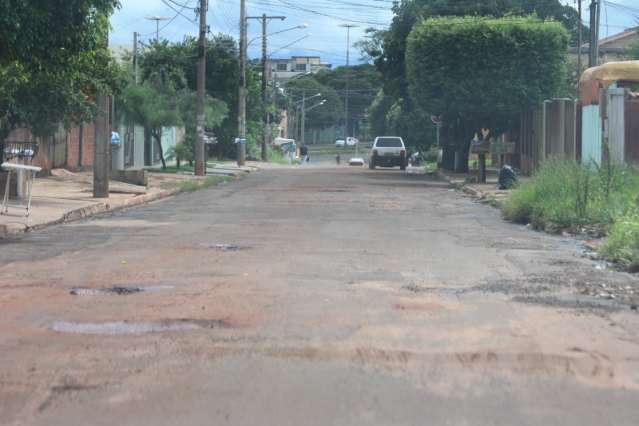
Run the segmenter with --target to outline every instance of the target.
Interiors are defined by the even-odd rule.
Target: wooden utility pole
[[[578,10],[578,51],[577,74],[577,90],[579,87],[579,81],[581,76],[582,70],[582,55],[583,35],[582,12],[582,0],[577,0]]]
[[[240,67],[239,88],[239,96],[238,129],[237,152],[237,163],[239,167],[245,165],[246,151],[246,102],[247,98],[246,75],[246,53],[247,41],[246,37],[247,33],[246,10],[246,0],[240,0],[240,36],[239,63]]]
[[[273,19],[285,20],[286,16],[268,16],[264,14],[261,16],[247,17],[247,19],[253,19],[260,20],[262,25],[262,58],[261,62],[262,68],[262,80],[261,95],[263,108],[265,109],[263,121],[264,127],[263,137],[261,145],[261,158],[263,162],[268,160],[267,156],[268,128],[268,124],[267,98],[267,30],[268,22]]]
[[[138,53],[138,33],[134,31],[133,52],[133,58],[134,76],[134,80],[135,84],[139,84],[139,74]]]
[[[345,132],[344,137],[346,142],[348,137],[350,136],[349,123],[349,109],[350,87],[350,68],[349,70],[350,62],[350,32],[351,28],[356,28],[358,25],[348,24],[343,24],[339,26],[347,29],[347,38],[346,61],[346,79],[345,102]]]
[[[206,174],[205,143],[205,84],[206,62],[206,35],[207,31],[206,18],[208,4],[208,0],[200,0],[199,13],[200,18],[198,50],[197,81],[196,127],[197,137],[195,148],[195,176],[203,176]]]
[[[111,136],[110,121],[110,115],[111,109],[109,100],[109,96],[103,93],[96,94],[96,101],[98,113],[94,121],[94,138],[93,161],[93,198],[109,198],[109,153]],[[106,50],[108,48],[108,33],[104,42]]]
[[[590,31],[589,54],[589,67],[593,67],[599,65],[599,32],[600,10],[599,0],[592,0],[590,6]]]

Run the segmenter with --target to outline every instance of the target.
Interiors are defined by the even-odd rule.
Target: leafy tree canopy
[[[572,45],[576,44],[579,25],[577,11],[557,0],[402,0],[394,6],[394,18],[389,30],[378,33],[374,29],[370,31],[374,37],[366,43],[359,46],[365,50],[364,55],[373,58],[375,63],[382,75],[387,94],[397,97],[407,97],[405,79],[405,62],[406,40],[415,23],[424,18],[442,16],[488,16],[497,17],[536,14],[540,19],[552,18],[564,25],[570,34]],[[584,33],[584,39],[587,39],[588,29],[582,26]]]
[[[92,96],[98,91],[111,93],[117,90],[122,81],[119,69],[110,56],[105,43],[108,29],[108,17],[119,4],[118,0],[52,0],[44,2],[17,0],[0,0],[0,137],[5,136],[13,128],[20,125],[29,126],[35,134],[44,135],[60,122],[68,123],[89,120],[97,113]]]
[[[237,44],[232,37],[225,35],[213,35],[207,41],[206,70],[206,90],[207,96],[225,104],[223,119],[212,126],[206,125],[216,135],[218,142],[216,148],[218,156],[233,156],[235,151],[234,140],[237,134],[238,95],[239,91],[239,65]],[[140,55],[140,69],[142,78],[146,80],[151,76],[157,74],[171,83],[176,90],[187,89],[194,92],[196,88],[197,64],[197,40],[190,36],[180,42],[156,41]],[[253,129],[252,122],[260,121],[262,116],[262,107],[258,77],[253,70],[247,69],[247,83],[249,90],[249,98],[247,104],[248,127]],[[213,110],[219,111],[219,107]]]
[[[308,98],[320,93],[322,97],[317,97],[306,102],[306,109],[324,99],[327,100],[325,104],[309,111],[306,116],[306,129],[315,128],[320,129],[336,125],[338,125],[344,114],[344,105],[338,92],[333,88],[321,83],[313,76],[307,76],[294,79],[287,83],[286,88],[290,101],[297,107],[301,108],[301,101],[305,95]],[[297,110],[294,106],[292,110]]]
[[[407,75],[413,99],[423,110],[445,115],[445,120],[450,122],[459,118],[480,125],[499,122],[524,109],[529,108],[556,94],[564,82],[568,34],[561,24],[532,17],[510,17],[501,19],[476,17],[447,17],[423,20],[415,26],[408,39],[407,52]]]

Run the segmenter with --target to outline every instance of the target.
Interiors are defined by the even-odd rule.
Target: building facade
[[[298,75],[309,73],[316,73],[322,70],[330,70],[333,65],[323,62],[319,56],[294,56],[290,58],[276,59],[267,59],[267,77],[270,81],[274,80],[278,82],[283,83]]]

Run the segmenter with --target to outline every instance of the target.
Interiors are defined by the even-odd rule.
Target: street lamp
[[[347,33],[346,70],[346,79],[345,102],[345,136],[346,141],[349,136],[349,112],[350,78],[350,71],[348,67],[350,66],[350,32],[351,28],[357,28],[357,25],[349,24],[341,24],[340,27],[347,29]]]
[[[286,32],[299,29],[304,29],[309,27],[309,23],[303,23],[303,24],[289,28],[271,33],[266,35],[268,37]],[[249,42],[248,40],[247,46],[248,46],[253,42],[263,37],[262,35],[252,38]]]

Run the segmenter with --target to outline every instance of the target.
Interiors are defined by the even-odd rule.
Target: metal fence
[[[522,113],[520,119],[519,151],[521,171],[525,174],[531,174],[544,161],[552,158],[557,159],[567,159],[578,160],[580,153],[580,146],[578,142],[578,133],[579,109],[576,101],[569,99],[555,99],[544,102],[540,108]]]

